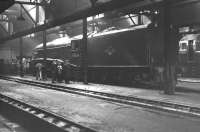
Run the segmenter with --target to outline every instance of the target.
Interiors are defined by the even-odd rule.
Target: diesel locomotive
[[[182,38],[179,43],[179,61],[178,59],[179,67],[179,72],[180,76],[185,77],[200,77],[200,34],[188,34],[183,37]]]
[[[88,36],[87,62],[88,66],[88,80],[89,82],[109,84],[130,85],[147,83],[153,80],[151,64],[151,49],[149,45],[150,40],[149,40],[151,33],[148,32],[146,24],[143,26],[135,27],[127,29],[109,31]],[[63,42],[56,40],[57,45],[53,42],[47,43],[46,56],[50,58],[65,60],[69,60],[71,64],[73,64],[71,75],[71,79],[80,81],[83,80],[82,71],[82,39],[75,37],[65,41],[62,37]],[[34,52],[35,58],[39,58],[43,56],[43,51],[42,44],[36,47]]]

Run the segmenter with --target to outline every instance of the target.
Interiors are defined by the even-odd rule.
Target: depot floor
[[[56,113],[62,115],[66,118],[75,122],[85,125],[94,129],[101,132],[155,132],[199,132],[200,128],[200,119],[196,118],[186,117],[175,114],[172,114],[153,110],[137,107],[119,104],[96,99],[90,97],[77,95],[50,90],[45,89],[33,86],[30,86],[2,80],[0,80],[0,92],[4,94],[24,101],[41,108],[47,109]]]
[[[200,79],[194,79],[180,78],[178,82],[176,90],[177,89],[183,92],[175,92],[175,94],[173,95],[168,95],[164,94],[162,89],[158,90],[152,89],[143,89],[135,87],[130,87],[116,86],[99,84],[89,83],[89,85],[86,85],[82,83],[78,82],[70,82],[70,84],[60,83],[56,83],[56,85],[66,86],[71,88],[75,88],[79,89],[95,91],[108,93],[120,95],[127,96],[137,97],[146,99],[151,100],[161,101],[168,102],[176,103],[186,105],[197,107],[200,107]],[[37,81],[34,76],[25,76],[22,78],[18,76],[8,76],[10,77],[18,79],[20,79],[32,81]],[[46,80],[48,81],[38,81],[39,82],[47,83],[51,83],[51,79]]]

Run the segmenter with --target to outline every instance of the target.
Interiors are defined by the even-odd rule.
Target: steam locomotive
[[[88,70],[88,80],[89,82],[109,84],[130,85],[147,83],[152,80],[152,69],[150,63],[150,56],[149,39],[151,34],[148,31],[146,25],[138,27],[135,27],[127,29],[109,31],[101,33],[98,33],[88,37],[88,50],[87,54]],[[63,38],[51,42],[47,44],[47,48],[46,53],[47,57],[57,59],[65,60],[69,60],[71,64],[73,64],[72,70],[71,79],[81,81],[83,80],[82,69],[82,39],[74,37],[75,38],[67,39]],[[34,54],[35,58],[39,58],[43,56],[43,51],[42,45],[35,47]],[[65,40],[62,42],[60,41]]]

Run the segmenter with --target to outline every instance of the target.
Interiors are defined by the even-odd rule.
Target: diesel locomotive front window
[[[180,46],[180,51],[186,51],[187,49],[187,43],[181,43]]]
[[[182,49],[185,50],[187,49],[187,44],[186,43],[182,43]]]

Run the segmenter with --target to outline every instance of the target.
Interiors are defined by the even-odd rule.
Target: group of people
[[[56,60],[55,60],[53,61],[52,62],[52,63],[50,67],[51,75],[51,79],[52,83],[59,82],[63,82],[64,79],[65,83],[69,83],[70,79],[71,70],[70,68],[70,64],[68,60],[67,60],[63,63]],[[36,80],[46,80],[47,78],[47,73],[45,72],[46,68],[42,63],[38,63],[35,65],[36,71]]]

